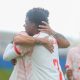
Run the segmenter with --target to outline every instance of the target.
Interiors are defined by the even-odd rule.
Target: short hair
[[[42,24],[42,21],[44,21],[48,23],[48,21],[49,11],[45,9],[41,8],[34,8],[30,10],[29,10],[26,15],[27,18],[28,16],[29,21],[33,22],[33,24],[34,22],[36,26],[37,24],[37,26]]]

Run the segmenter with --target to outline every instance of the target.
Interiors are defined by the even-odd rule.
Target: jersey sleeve
[[[19,56],[19,55],[14,48],[14,45],[11,43],[9,43],[6,48],[3,55],[3,59],[8,61],[13,59],[18,56]]]
[[[32,47],[25,45],[27,46],[20,46],[10,43],[9,43],[6,48],[3,55],[3,59],[8,61],[18,57],[20,56],[24,56],[25,54],[29,53],[30,50],[31,52],[32,48]]]

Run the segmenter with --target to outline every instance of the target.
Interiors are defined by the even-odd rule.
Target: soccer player
[[[68,53],[65,67],[66,67],[66,73],[68,80],[80,80],[80,45],[77,45],[77,46],[70,49]]]

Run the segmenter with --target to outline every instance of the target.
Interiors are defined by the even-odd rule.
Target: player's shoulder
[[[29,35],[24,31],[23,31],[16,33],[16,37],[18,35],[25,35],[23,36]]]

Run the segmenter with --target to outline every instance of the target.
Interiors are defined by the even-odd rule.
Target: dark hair
[[[30,10],[29,10],[26,15],[27,18],[28,16],[29,21],[33,22],[33,24],[34,22],[36,26],[37,24],[37,26],[42,24],[42,21],[44,21],[48,23],[48,18],[49,14],[48,10],[46,10],[42,8],[34,8]]]

